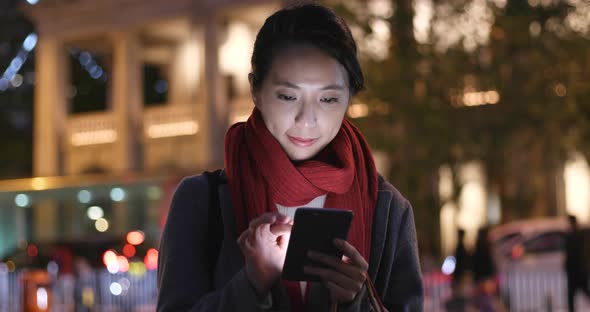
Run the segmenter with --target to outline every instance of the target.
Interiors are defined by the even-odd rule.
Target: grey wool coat
[[[175,192],[160,243],[158,274],[159,292],[157,306],[158,312],[173,311],[290,311],[287,292],[279,281],[266,298],[259,299],[245,274],[243,257],[236,241],[238,236],[228,183],[218,184],[218,201],[223,227],[223,238],[215,265],[209,264],[212,258],[207,251],[207,240],[216,239],[207,236],[211,232],[208,228],[210,198],[209,181],[204,174],[183,179]],[[379,176],[378,199],[374,215],[368,273],[385,307],[390,311],[423,311],[423,287],[417,247],[416,232],[411,204],[389,183]],[[308,296],[306,311],[329,311],[330,302],[328,290],[320,283],[312,282]],[[365,286],[353,302],[338,306],[340,311],[374,311],[370,305],[367,291]]]

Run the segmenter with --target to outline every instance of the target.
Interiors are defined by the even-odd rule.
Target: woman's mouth
[[[305,138],[295,137],[287,135],[290,141],[297,146],[302,147],[308,147],[312,145],[318,140],[317,138],[315,139]]]

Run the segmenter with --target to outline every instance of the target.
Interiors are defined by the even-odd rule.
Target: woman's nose
[[[317,120],[316,109],[315,104],[309,101],[305,101],[301,106],[301,107],[296,118],[296,122],[301,126],[306,128],[317,127]]]

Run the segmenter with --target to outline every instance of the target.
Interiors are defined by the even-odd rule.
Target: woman
[[[158,311],[326,311],[331,308],[341,311],[372,311],[382,304],[390,311],[418,311],[422,309],[423,292],[412,209],[408,201],[390,184],[377,174],[368,145],[358,130],[344,118],[352,96],[363,88],[363,77],[357,57],[356,45],[345,22],[329,9],[318,5],[308,4],[281,9],[267,19],[257,36],[252,57],[252,72],[249,77],[255,109],[247,122],[234,125],[227,132],[225,146],[225,169],[218,177],[196,176],[183,179],[175,194],[161,241],[159,265]],[[326,266],[305,268],[306,273],[319,276],[323,282],[296,283],[281,281],[280,277],[285,257],[294,211],[303,206],[310,207],[351,209],[355,214],[347,241],[336,240],[335,244],[345,254],[341,260],[310,252],[309,258]]]

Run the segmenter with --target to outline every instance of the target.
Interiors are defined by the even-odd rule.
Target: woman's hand
[[[329,290],[334,301],[344,303],[353,301],[359,292],[361,291],[367,277],[368,264],[355,247],[343,240],[335,238],[334,243],[344,254],[343,259],[338,259],[322,253],[310,251],[307,257],[316,262],[328,266],[327,268],[312,266],[303,267],[306,274],[315,275],[321,278],[326,286]]]
[[[260,296],[264,296],[270,289],[276,280],[280,278],[284,263],[292,226],[292,221],[286,216],[279,213],[266,213],[251,222],[248,229],[243,232],[238,239],[238,243],[244,255],[246,264],[246,273],[250,281]]]

